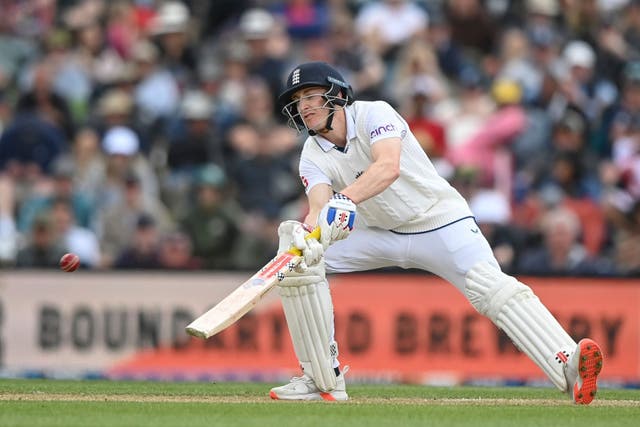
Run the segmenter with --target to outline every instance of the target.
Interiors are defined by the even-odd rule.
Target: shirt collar
[[[347,143],[345,147],[345,152],[349,145],[349,143],[352,139],[356,138],[355,125],[355,116],[354,116],[352,107],[353,106],[349,105],[344,108],[345,114],[345,119],[347,127]],[[320,135],[315,135],[313,137],[318,145],[319,145],[324,152],[328,152],[333,149],[334,149],[335,145]]]

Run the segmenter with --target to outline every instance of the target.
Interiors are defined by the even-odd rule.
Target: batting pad
[[[466,296],[477,310],[488,317],[511,338],[515,345],[539,366],[562,392],[567,390],[567,383],[564,373],[564,366],[568,358],[575,350],[577,345],[529,287],[503,272],[488,262],[478,262],[466,275]]]
[[[334,361],[337,356],[337,346],[333,338],[333,307],[328,284],[325,280],[317,283],[299,285],[280,285],[279,290],[284,311],[292,339],[294,349],[305,373],[313,379],[320,390],[327,392],[336,388],[336,375],[333,368]]]

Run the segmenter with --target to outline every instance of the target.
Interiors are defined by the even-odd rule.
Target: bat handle
[[[305,236],[305,239],[314,239],[319,240],[320,238],[320,227],[317,227]],[[297,256],[301,256],[302,255],[302,251],[296,247],[292,247],[288,252],[292,254]]]

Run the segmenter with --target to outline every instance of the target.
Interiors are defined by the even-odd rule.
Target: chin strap
[[[319,131],[316,131],[309,129],[308,130],[309,135],[314,136],[318,134],[318,132],[327,131],[333,130],[332,125],[331,127],[333,121],[334,115],[336,112],[335,104],[331,103],[332,108],[332,112],[328,115],[324,128]]]

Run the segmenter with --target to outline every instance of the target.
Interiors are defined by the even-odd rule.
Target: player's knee
[[[511,301],[515,299],[526,299],[535,297],[531,289],[513,277],[504,273],[498,268],[492,264],[486,261],[482,261],[475,264],[467,273],[465,280],[466,284],[465,289],[465,293],[470,302],[481,314],[485,315],[495,322],[503,307]]]

